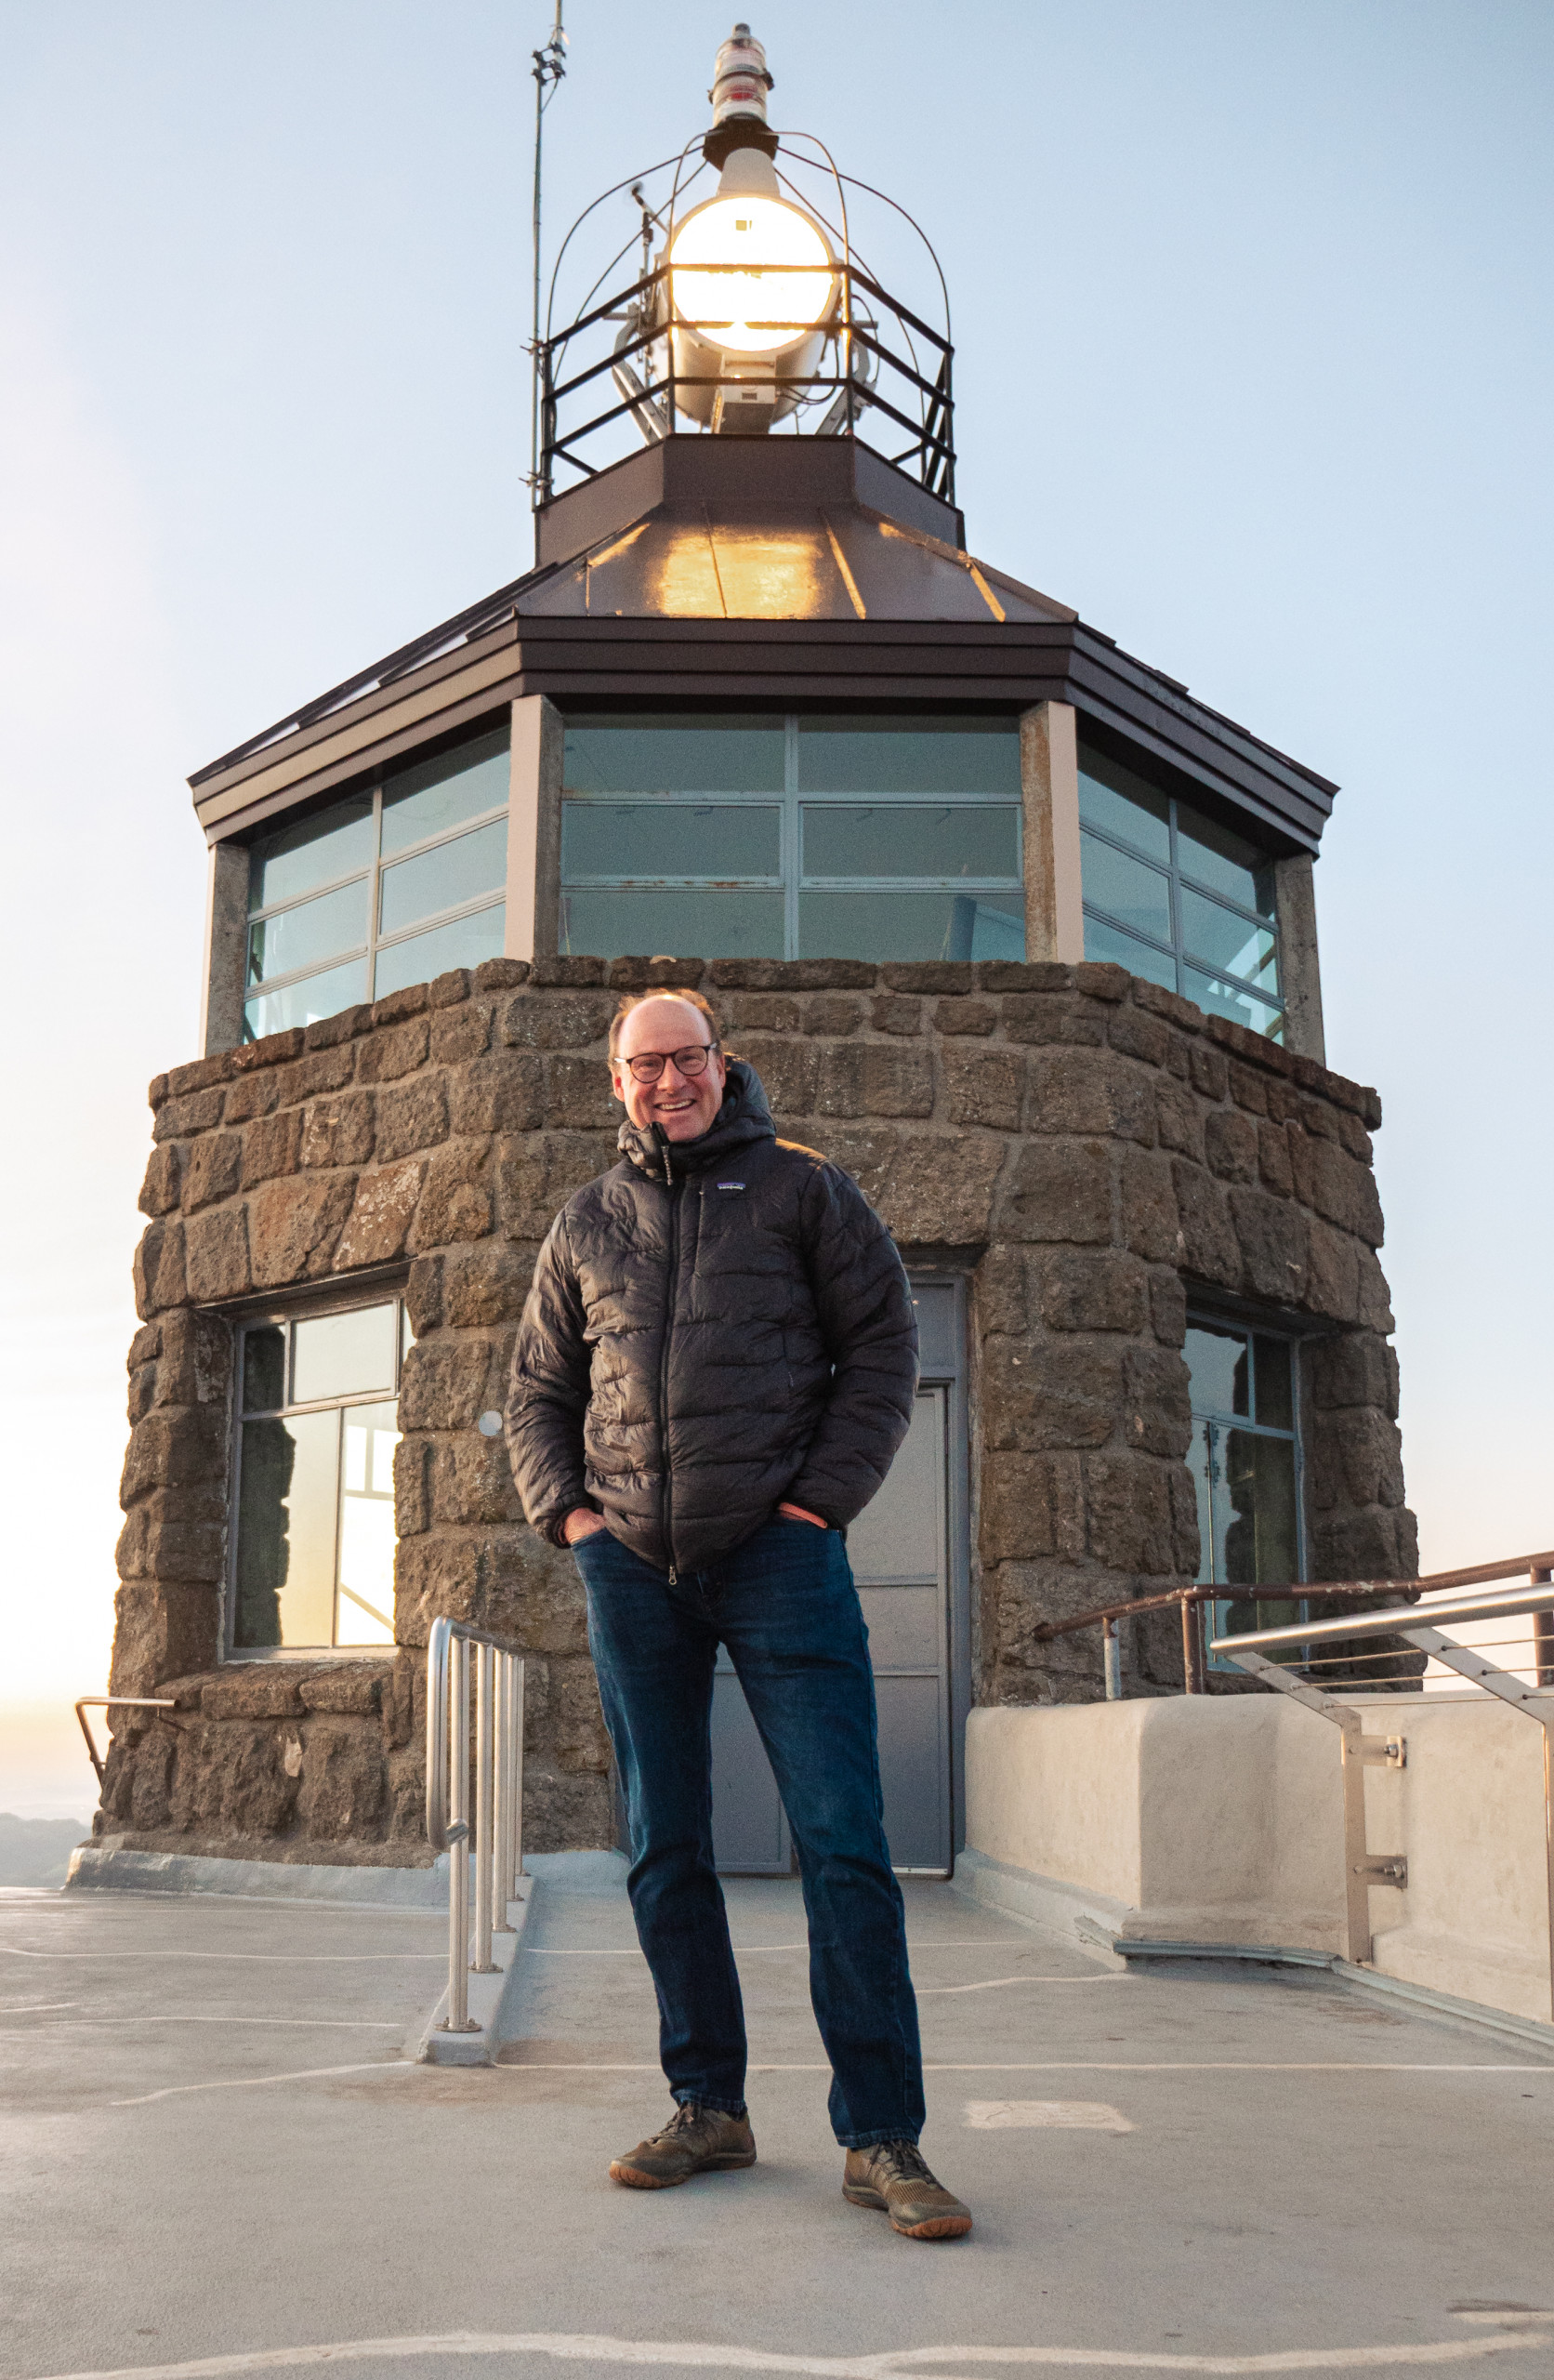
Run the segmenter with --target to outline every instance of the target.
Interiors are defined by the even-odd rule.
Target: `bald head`
[[[611,1034],[612,1087],[632,1123],[644,1130],[656,1126],[672,1144],[698,1138],[710,1128],[721,1105],[725,1082],[724,1062],[716,1048],[715,1022],[701,998],[670,991],[639,998],[615,1018]],[[653,1057],[664,1060],[655,1078],[645,1082],[632,1070],[631,1060]],[[704,1050],[710,1052],[699,1070],[686,1071],[677,1063],[677,1054]]]

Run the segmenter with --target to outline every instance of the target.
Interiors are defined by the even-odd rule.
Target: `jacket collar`
[[[711,1127],[702,1135],[687,1142],[665,1144],[656,1127],[643,1130],[626,1120],[620,1129],[616,1146],[645,1177],[661,1182],[696,1172],[760,1142],[776,1140],[775,1128],[761,1081],[748,1063],[731,1058],[727,1064],[725,1098]]]

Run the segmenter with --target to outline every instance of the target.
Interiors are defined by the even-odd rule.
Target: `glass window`
[[[889,959],[1024,958],[1019,730],[1015,716],[789,715],[662,716],[579,714],[568,719],[562,825],[561,947],[565,953]],[[632,801],[605,798],[633,792],[660,798]]]
[[[1242,1587],[1287,1587],[1303,1578],[1296,1344],[1284,1337],[1207,1318],[1191,1317],[1184,1353],[1190,1374],[1193,1430],[1188,1461],[1196,1488],[1201,1540],[1199,1584]],[[1212,1633],[1223,1635],[1298,1621],[1306,1609],[1299,1596],[1271,1594],[1253,1600],[1215,1602],[1208,1607]],[[1220,1658],[1214,1665],[1235,1674],[1235,1665]]]
[[[1094,748],[1081,745],[1079,787],[1086,956],[1119,963],[1192,999],[1208,1013],[1224,1015],[1271,1039],[1283,1040],[1284,1025],[1272,863],[1251,844]]]
[[[396,1390],[409,1328],[402,1299],[301,1317],[264,1319],[242,1327],[237,1357],[240,1414],[231,1643],[236,1653],[393,1644],[393,1455],[398,1440]]]
[[[252,1038],[309,1023],[454,967],[501,954],[503,936],[509,737],[504,729],[386,774],[376,790],[351,795],[322,813],[258,841],[251,853],[245,1036]]]

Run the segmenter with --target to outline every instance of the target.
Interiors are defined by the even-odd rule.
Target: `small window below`
[[[251,856],[244,1038],[251,1039],[308,1023],[455,968],[501,955],[504,941],[508,792],[508,735],[505,729],[384,774],[381,784],[256,843]]]
[[[1304,1579],[1304,1561],[1297,1345],[1286,1336],[1205,1316],[1190,1316],[1184,1355],[1190,1372],[1192,1435],[1188,1461],[1196,1487],[1201,1543],[1198,1584],[1244,1588],[1287,1589]],[[1256,1600],[1215,1601],[1208,1608],[1211,1634],[1224,1635],[1296,1623],[1306,1616],[1305,1602],[1297,1595],[1272,1593]],[[1237,1675],[1234,1664],[1221,1658],[1211,1665]]]
[[[386,1646],[393,1644],[393,1580],[396,1541],[393,1474],[400,1371],[409,1330],[402,1298],[310,1315],[257,1319],[239,1327],[236,1355],[238,1405],[230,1651],[236,1655]]]
[[[1086,957],[1115,963],[1278,1042],[1284,1031],[1272,862],[1267,853],[1090,747],[1080,747],[1079,784]]]

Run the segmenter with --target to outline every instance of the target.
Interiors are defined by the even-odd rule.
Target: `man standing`
[[[709,1728],[715,1655],[726,1644],[776,1776],[797,1851],[809,1924],[812,2003],[833,2070],[829,2113],[846,2154],[843,2193],[913,2238],[954,2237],[970,2229],[969,2212],[934,2179],[915,2146],[924,2117],[920,2047],[901,1897],[883,1830],[868,1643],[841,1533],[879,1488],[909,1426],[917,1370],[911,1290],[893,1243],[849,1176],[815,1152],[777,1139],[761,1084],[748,1064],[722,1056],[712,1011],[697,992],[624,998],[609,1036],[612,1089],[626,1109],[619,1164],[568,1200],[543,1246],[516,1346],[505,1426],[514,1474],[531,1526],[573,1552],[587,1591],[590,1643],[629,1819],[632,1911],[658,1997],[662,2059],[678,2111],[666,2128],[611,2164],[616,2181],[649,2189],[756,2162],[744,2096],[746,2045],[740,1987],[712,1851]]]

